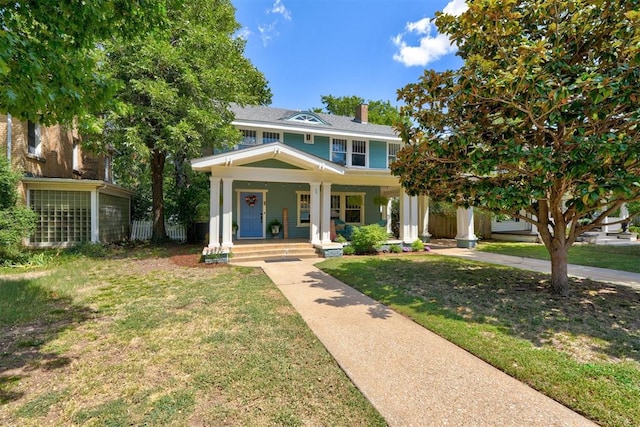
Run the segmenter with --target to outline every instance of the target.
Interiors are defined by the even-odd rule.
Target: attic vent
[[[309,112],[297,112],[281,120],[291,121],[309,124],[324,125],[329,124],[323,120],[317,115],[313,113]]]
[[[312,135],[310,134],[306,134],[305,137],[305,143],[308,144],[314,144],[314,140]]]

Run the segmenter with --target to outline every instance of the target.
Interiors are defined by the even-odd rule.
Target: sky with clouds
[[[446,35],[439,34],[431,21],[437,10],[457,15],[467,9],[464,0],[231,0],[236,9],[236,18],[241,26],[238,36],[247,39],[245,55],[266,76],[273,94],[272,106],[276,107],[303,110],[322,106],[321,99],[322,95],[345,96],[357,95],[367,100],[384,100],[397,104],[397,90],[407,84],[416,82],[425,69],[445,70],[458,68],[462,63]]]

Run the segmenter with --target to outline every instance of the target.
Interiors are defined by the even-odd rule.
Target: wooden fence
[[[132,223],[131,240],[139,240],[146,241],[151,239],[152,233],[152,221],[145,221],[137,220]],[[167,235],[170,239],[181,242],[185,242],[187,239],[187,231],[185,226],[180,224],[171,224],[165,223],[165,227]]]
[[[457,231],[457,221],[455,216],[452,217],[440,214],[429,214],[429,224],[428,229],[433,238],[447,238],[451,239],[456,237]],[[474,225],[475,233],[478,237],[489,238],[491,234],[491,216],[476,212],[474,214]]]

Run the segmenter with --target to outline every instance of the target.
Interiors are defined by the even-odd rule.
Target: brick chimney
[[[368,123],[368,104],[364,103],[359,105],[356,108],[355,117],[355,121],[361,123]]]

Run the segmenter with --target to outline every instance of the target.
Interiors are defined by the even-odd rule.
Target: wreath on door
[[[257,200],[257,196],[255,195],[249,195],[245,197],[245,201],[248,205],[249,206],[254,206]]]

